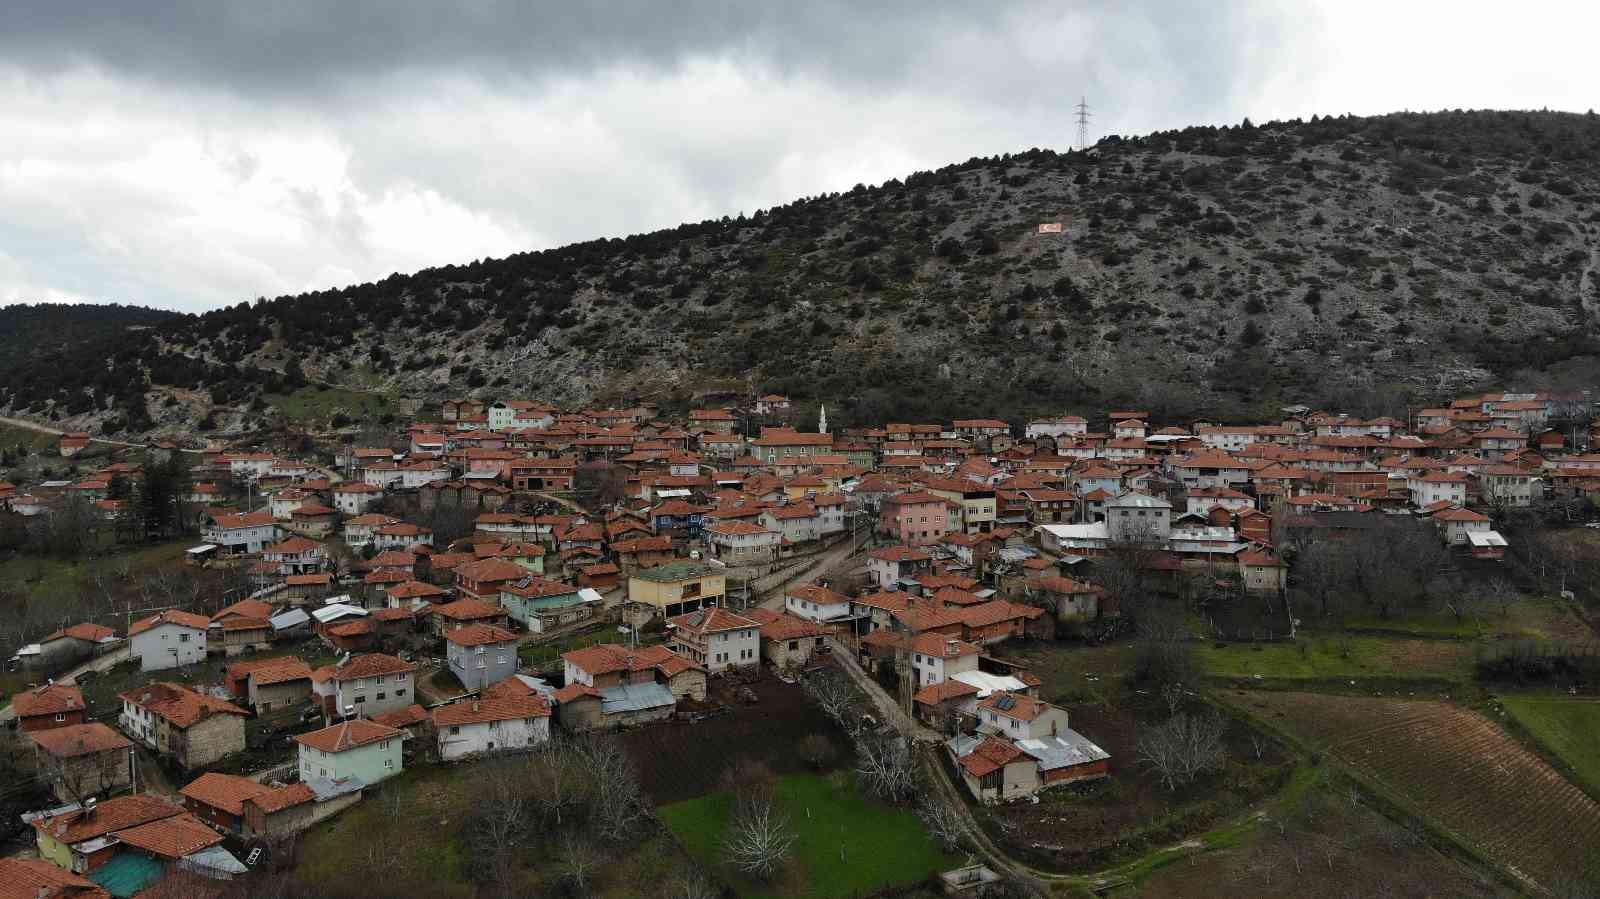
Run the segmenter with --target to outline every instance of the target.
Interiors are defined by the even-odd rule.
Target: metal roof
[[[1075,731],[1068,729],[1061,735],[1017,741],[1017,747],[1039,761],[1039,769],[1046,771],[1110,759],[1110,754]]]
[[[286,611],[270,618],[270,623],[275,630],[284,630],[307,623],[311,618],[303,609],[295,608]]]
[[[675,699],[666,686],[653,682],[648,683],[623,684],[601,690],[602,713],[607,714],[629,712],[675,705]]]

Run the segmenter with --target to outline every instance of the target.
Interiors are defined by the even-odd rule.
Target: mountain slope
[[[1550,113],[1455,112],[1188,129],[1132,139],[1108,138],[1088,153],[1031,152],[970,162],[732,219],[391,277],[381,282],[240,306],[164,324],[136,349],[141,365],[195,385],[221,381],[220,401],[236,401],[304,374],[355,387],[423,394],[503,391],[573,403],[649,398],[672,406],[720,392],[775,391],[828,407],[833,422],[1039,413],[1085,403],[1140,403],[1165,416],[1239,417],[1291,401],[1387,413],[1446,389],[1477,384],[1591,380],[1600,310],[1600,116]],[[12,390],[0,402],[18,409],[27,399]],[[1063,223],[1062,235],[1037,233],[1048,222]],[[146,424],[135,411],[123,426]]]

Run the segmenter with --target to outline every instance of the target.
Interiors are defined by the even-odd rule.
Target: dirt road
[[[103,672],[128,659],[129,649],[124,645],[108,653],[87,661],[71,669],[54,679],[56,683],[67,684],[74,684],[78,675],[89,670]],[[7,725],[14,717],[13,707],[9,704],[0,709],[0,725]]]

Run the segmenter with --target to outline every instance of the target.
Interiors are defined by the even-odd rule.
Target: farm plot
[[[1592,849],[1600,844],[1600,806],[1536,755],[1480,715],[1440,701],[1394,700],[1299,693],[1232,692],[1223,697],[1326,753],[1377,792],[1518,877],[1545,886],[1600,882],[1600,857]]]

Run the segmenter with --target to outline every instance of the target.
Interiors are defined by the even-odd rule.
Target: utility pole
[[[1086,101],[1086,96],[1082,96],[1076,107],[1075,119],[1077,126],[1077,142],[1079,150],[1086,150],[1088,142],[1088,129],[1089,121],[1092,116],[1090,109]]]

